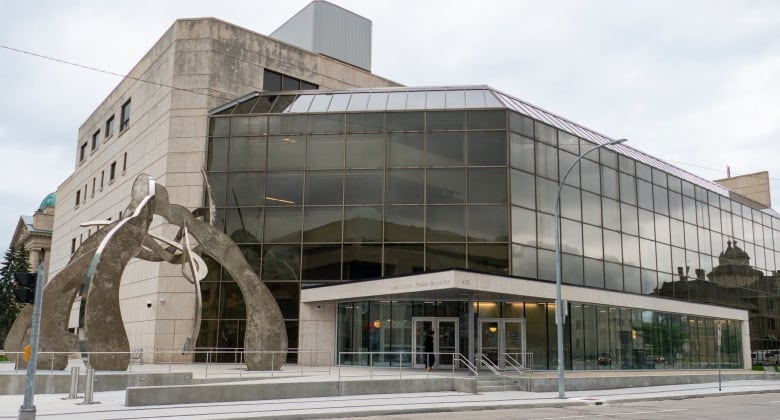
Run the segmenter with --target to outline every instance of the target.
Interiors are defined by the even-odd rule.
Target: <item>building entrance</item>
[[[523,366],[533,364],[526,352],[526,328],[525,319],[519,318],[500,319],[496,318],[483,318],[479,320],[478,349],[478,354],[482,355],[495,364],[501,369],[505,369],[508,364],[519,365]]]
[[[414,367],[422,368],[426,367],[426,359],[428,356],[425,351],[425,340],[426,334],[432,333],[433,337],[433,352],[435,355],[434,368],[452,368],[455,358],[455,354],[459,353],[459,323],[458,318],[452,317],[413,317],[413,328],[412,347],[414,352],[413,359]]]

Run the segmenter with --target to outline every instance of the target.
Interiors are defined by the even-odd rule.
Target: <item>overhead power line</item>
[[[223,100],[236,98],[234,96],[224,92],[219,91],[223,96],[216,95],[206,92],[201,92],[191,89],[177,87],[159,82],[147,80],[135,77],[93,67],[76,63],[61,59],[40,54],[0,44],[0,48],[15,52],[32,56],[60,63],[88,70],[102,73],[118,77],[151,84],[176,90],[215,98]]]

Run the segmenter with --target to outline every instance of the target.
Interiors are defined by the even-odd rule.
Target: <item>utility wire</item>
[[[223,100],[235,99],[235,96],[216,90],[225,96],[212,95],[214,94],[201,92],[190,89],[177,87],[158,82],[142,79],[105,70],[80,64],[61,59],[48,56],[28,51],[15,48],[0,44],[0,48],[15,52],[24,54],[64,64],[88,70],[102,73],[114,76],[151,84],[176,90],[215,98]]]

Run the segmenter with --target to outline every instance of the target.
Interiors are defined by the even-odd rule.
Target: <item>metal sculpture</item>
[[[213,220],[203,220],[182,206],[170,203],[167,190],[147,175],[140,175],[133,184],[130,204],[120,220],[87,222],[83,225],[103,225],[78,248],[65,268],[52,279],[44,289],[40,344],[41,352],[57,352],[52,358],[44,357],[38,362],[41,368],[64,369],[67,365],[67,353],[81,352],[88,367],[98,370],[126,370],[130,361],[130,348],[119,306],[119,291],[122,274],[128,263],[134,258],[155,262],[166,262],[182,265],[183,276],[195,286],[195,319],[193,333],[187,342],[195,344],[199,332],[201,308],[200,280],[206,276],[206,265],[199,254],[206,254],[220,264],[238,284],[244,297],[247,317],[244,349],[247,368],[251,370],[278,370],[286,360],[287,336],[282,314],[272,294],[255,273],[233,241],[212,225]],[[8,335],[4,348],[11,353],[23,347],[30,322],[30,312],[22,310]],[[162,217],[167,222],[180,228],[179,234],[172,240],[150,234],[149,229],[154,216]],[[80,290],[79,336],[67,330],[70,310]],[[214,215],[213,206],[207,214]]]

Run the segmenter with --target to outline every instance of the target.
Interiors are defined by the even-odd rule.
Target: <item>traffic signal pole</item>
[[[33,403],[35,388],[36,371],[39,346],[40,324],[42,301],[42,294],[44,278],[44,269],[43,264],[40,264],[37,269],[35,293],[33,307],[30,346],[31,348],[30,357],[27,368],[25,387],[24,400],[23,405],[20,407],[18,420],[34,420],[36,417],[36,409]]]

